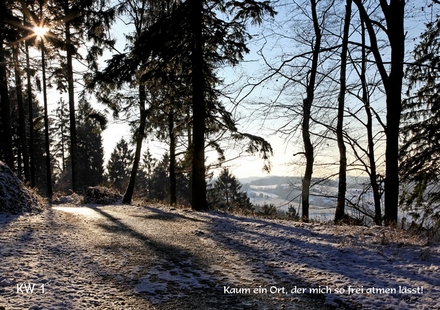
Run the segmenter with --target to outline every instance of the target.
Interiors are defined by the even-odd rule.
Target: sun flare
[[[40,38],[44,36],[48,31],[49,29],[46,27],[37,27],[39,26],[35,27],[34,26],[33,30],[37,37]]]

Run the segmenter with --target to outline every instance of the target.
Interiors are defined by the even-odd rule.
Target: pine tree
[[[10,119],[11,117],[11,104],[9,98],[8,75],[7,65],[9,53],[8,50],[7,45],[15,40],[16,34],[12,26],[11,22],[15,20],[8,1],[1,0],[0,3],[0,114],[0,118],[2,126],[1,130],[2,154],[2,159],[13,171],[15,165],[14,161],[12,140],[11,123]]]
[[[26,123],[24,102],[23,95],[23,89],[22,72],[20,63],[19,59],[20,49],[18,44],[14,44],[13,49],[13,57],[15,77],[15,85],[17,96],[17,105],[19,117],[19,130],[20,144],[18,160],[22,159],[22,165],[24,172],[24,179],[26,182],[30,181],[30,176],[29,155]],[[18,170],[21,172],[21,169]]]
[[[208,145],[206,140],[209,133],[208,126],[210,117],[220,121],[224,106],[219,110],[216,104],[219,92],[214,89],[219,82],[214,71],[219,64],[226,64],[237,65],[247,51],[246,42],[249,36],[246,30],[246,22],[259,23],[264,14],[275,14],[267,1],[254,1],[190,0],[180,4],[170,13],[161,18],[140,37],[136,47],[136,53],[142,53],[147,57],[160,58],[164,64],[178,60],[181,68],[189,68],[189,90],[191,101],[192,120],[191,124],[192,136],[190,149],[192,166],[191,189],[192,208],[196,210],[202,210],[207,208],[206,193],[206,184],[205,149]],[[265,160],[272,150],[265,141],[252,135],[239,134],[233,123],[221,124],[233,132],[233,136],[238,140],[249,138],[254,144],[247,149],[262,153]],[[157,67],[146,67],[146,75],[153,75],[157,71]]]
[[[130,176],[130,171],[133,159],[133,151],[129,148],[128,144],[123,137],[116,145],[113,151],[107,164],[108,178],[109,183],[110,182],[111,186],[120,191],[124,190],[128,184]]]
[[[212,189],[208,192],[209,202],[212,208],[217,208],[222,209],[228,211],[250,211],[254,209],[248,197],[246,192],[242,191],[242,185],[235,176],[231,174],[227,168],[223,168],[219,176],[215,181]]]
[[[139,179],[139,183],[144,185],[143,186],[144,190],[147,197],[151,199],[152,198],[153,176],[155,168],[157,164],[157,160],[153,157],[148,147],[144,154],[143,154],[141,170],[142,174],[142,175]],[[143,176],[144,176],[144,180],[142,177]]]
[[[42,107],[38,105],[37,101],[33,99],[33,115],[35,119],[33,123],[34,127],[34,144],[33,149],[34,153],[33,156],[35,160],[35,185],[39,192],[43,193],[47,191],[47,170],[46,163],[47,165],[46,155],[47,157],[46,150],[45,127],[44,124],[44,112]]]
[[[93,87],[95,82],[102,88],[108,89],[108,85],[121,91],[122,87],[137,88],[137,96],[131,96],[133,100],[127,100],[128,104],[123,110],[128,111],[134,108],[138,109],[137,115],[138,119],[132,123],[136,128],[133,129],[136,145],[130,181],[125,192],[123,199],[123,203],[130,203],[132,198],[135,187],[138,168],[141,157],[141,150],[143,141],[146,135],[147,130],[153,126],[159,124],[163,124],[154,115],[157,110],[163,111],[163,99],[166,86],[162,79],[167,76],[174,64],[174,62],[166,64],[163,62],[140,53],[135,52],[135,46],[143,32],[156,22],[156,20],[169,13],[173,10],[176,1],[172,0],[156,2],[158,1],[146,0],[139,1],[133,0],[119,2],[117,6],[122,19],[126,20],[127,24],[133,25],[135,31],[125,35],[128,42],[125,53],[113,55],[107,66],[102,73],[97,73],[93,79]],[[153,77],[142,76],[140,66],[153,67],[161,67],[163,71]],[[114,106],[114,102],[108,101],[108,96],[105,96],[106,101]],[[176,84],[175,79],[171,83]],[[171,159],[170,163],[175,162]],[[175,66],[172,70],[176,70]]]
[[[58,102],[58,106],[55,112],[55,118],[53,122],[52,131],[52,135],[56,141],[52,146],[53,156],[61,160],[61,167],[59,167],[59,170],[63,171],[67,169],[67,159],[69,156],[69,144],[68,142],[70,138],[69,133],[69,121],[68,117],[69,113],[67,108],[66,103],[61,97]]]
[[[169,195],[170,186],[169,185],[169,181],[168,168],[170,159],[168,153],[165,153],[162,158],[157,164],[154,169],[152,178],[151,183],[152,184],[151,197],[152,199],[156,199],[161,201],[165,201]]]
[[[79,52],[79,48],[83,43],[85,38],[93,43],[93,47],[87,47],[88,52],[87,59],[91,67],[96,67],[97,56],[102,55],[103,45],[113,46],[114,42],[107,38],[106,31],[114,20],[114,11],[107,8],[107,1],[73,0],[54,0],[46,4],[50,9],[52,15],[56,15],[58,19],[64,21],[61,23],[56,23],[58,29],[59,37],[63,39],[63,48],[66,52],[66,56],[60,56],[62,67],[58,71],[61,78],[58,81],[58,88],[68,93],[70,142],[70,157],[72,184],[72,190],[77,192],[80,188],[80,175],[79,171],[82,169],[79,164],[81,154],[78,145],[78,135],[77,130],[75,102],[74,75],[73,60],[76,58],[82,61],[82,56]]]
[[[89,186],[97,186],[103,182],[104,168],[104,152],[101,133],[106,128],[107,120],[104,114],[101,113],[94,109],[89,102],[83,100],[79,102],[77,116],[76,115],[77,122],[78,162],[78,189],[84,189]]]
[[[400,169],[402,178],[407,184],[409,189],[404,193],[402,202],[409,207],[421,208],[422,214],[415,212],[417,216],[428,216],[432,219],[436,219],[434,223],[440,223],[440,192],[439,188],[440,180],[439,174],[440,166],[440,69],[440,19],[438,16],[436,21],[427,24],[426,31],[422,34],[420,43],[414,49],[415,63],[408,67],[407,74],[409,79],[408,98],[404,103],[403,117],[404,125],[402,132],[405,141],[400,150],[401,162]]]

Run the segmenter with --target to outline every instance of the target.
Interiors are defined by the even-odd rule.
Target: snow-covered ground
[[[161,206],[150,207],[116,206],[76,206],[60,205],[39,215],[14,217],[0,216],[0,305],[8,309],[432,309],[440,309],[440,245],[430,245],[401,231],[382,227],[335,226],[330,224],[293,222],[244,217],[215,212],[200,213]],[[30,283],[35,284],[33,292],[28,292]]]
[[[274,286],[285,293],[286,298],[291,298],[300,294],[308,294],[317,290],[325,294],[327,304],[339,305],[343,304],[366,309],[440,309],[440,283],[439,268],[440,248],[424,246],[420,241],[407,236],[402,232],[380,227],[343,227],[326,224],[312,224],[250,219],[228,216],[219,216],[216,221],[220,227],[229,227],[216,232],[214,236],[237,249],[245,248],[249,257],[252,252],[259,258],[257,271],[261,274],[272,274],[275,280],[269,290]],[[298,285],[298,278],[307,283]]]
[[[252,190],[250,190],[246,193],[248,193],[248,196],[254,197],[258,199],[273,199],[280,198],[279,196],[275,194],[262,191]]]

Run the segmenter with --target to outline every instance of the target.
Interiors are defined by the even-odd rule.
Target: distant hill
[[[301,181],[301,177],[289,176],[268,176],[266,177],[255,177],[239,178],[239,181],[243,184],[249,183],[251,185],[260,185],[258,186],[267,185],[272,185],[285,184],[293,182]]]
[[[258,186],[276,185],[289,184],[302,184],[302,176],[268,176],[266,177],[255,177],[241,178],[239,179],[242,184],[246,184]],[[325,180],[318,178],[312,178],[312,184],[318,184],[337,187],[338,181],[329,179]],[[347,180],[350,185],[353,182],[359,182],[359,179],[357,178],[348,177]]]
[[[242,178],[238,178],[241,183],[244,184],[249,183],[256,180],[263,178],[261,177],[253,176],[255,177],[248,177]],[[262,177],[265,178],[267,177]]]
[[[253,177],[239,178],[239,180],[243,185],[246,184],[258,186],[276,185],[289,184],[301,184],[302,178],[301,176],[275,176],[257,177]],[[366,183],[367,185],[370,181],[368,177],[362,176],[347,176],[347,184],[352,188],[363,188]],[[313,177],[312,180],[312,185],[315,184],[324,185],[332,187],[338,187],[338,180],[334,179],[326,180],[322,181],[322,179]]]

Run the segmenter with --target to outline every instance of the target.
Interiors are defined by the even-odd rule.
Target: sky
[[[239,178],[254,177],[265,177],[271,175],[284,176],[289,175],[293,176],[302,174],[298,167],[291,164],[293,158],[293,154],[299,152],[301,148],[296,141],[286,141],[286,137],[273,134],[273,129],[280,124],[274,124],[264,120],[259,113],[250,112],[259,107],[249,104],[253,100],[251,95],[248,101],[248,104],[242,103],[234,112],[237,119],[239,119],[238,128],[240,131],[263,137],[270,143],[273,149],[273,155],[270,157],[271,169],[270,173],[264,170],[264,162],[258,155],[252,156],[248,154],[243,154],[240,158],[229,161],[230,158],[235,158],[240,150],[236,149],[232,146],[225,146],[226,156],[227,161],[223,166],[229,168],[232,173]],[[261,47],[261,42],[257,34],[263,29],[263,27],[251,25],[248,31],[256,38],[249,42],[250,53],[246,55],[242,63],[234,68],[228,65],[220,69],[218,73],[220,77],[224,79],[224,84],[239,84],[243,82],[235,83],[242,76],[253,76],[255,77],[263,75],[261,71],[262,67],[257,52]],[[111,121],[110,124],[103,134],[103,138],[105,151],[105,161],[107,161],[117,142],[123,137],[127,140],[130,140],[129,126],[117,121]],[[123,52],[125,45],[125,41],[124,34],[131,30],[121,21],[116,24],[112,33],[115,37],[117,41],[117,49]],[[159,159],[166,150],[166,146],[149,137],[143,143],[143,152],[148,147],[155,158]],[[217,155],[215,152],[207,150],[207,166],[216,161]],[[261,98],[266,96],[270,96],[266,91],[258,89],[256,93],[257,97]],[[214,174],[217,175],[221,169],[214,169]],[[109,58],[111,54],[107,54]],[[240,88],[234,90],[240,90]]]
[[[300,156],[292,155],[302,151],[301,142],[298,138],[274,134],[274,130],[281,127],[286,122],[285,113],[278,120],[273,118],[273,115],[264,115],[261,110],[261,106],[252,103],[271,100],[275,94],[267,88],[274,84],[257,88],[250,97],[245,100],[234,112],[236,117],[240,119],[238,126],[240,131],[261,136],[271,144],[274,152],[270,159],[272,168],[270,175],[294,176],[302,175],[303,171],[300,166],[292,164],[295,160],[297,164]],[[225,84],[239,85],[244,81],[239,79],[243,74],[248,77],[257,79],[263,76],[265,69],[257,53],[262,46],[261,36],[254,36],[255,39],[250,42],[249,46],[251,51],[240,65],[235,68],[226,67],[219,71],[219,75],[225,78]],[[240,178],[251,177],[264,177],[270,174],[262,170],[264,162],[257,156],[246,156],[224,163],[234,175]],[[129,141],[130,137],[129,127],[120,120],[115,120],[110,117],[109,127],[103,132],[103,139],[106,163],[117,143],[122,137]],[[293,49],[280,39],[273,40],[269,39],[264,49],[268,56],[276,60],[281,52],[292,53]],[[149,136],[143,143],[143,152],[148,147],[155,158],[160,159],[167,147]],[[118,21],[112,32],[117,41],[117,49],[123,52],[125,45],[124,34],[131,30],[123,23]],[[322,152],[323,156],[328,156],[328,162],[332,162],[338,149],[330,148]],[[314,176],[320,176],[328,173],[332,168],[325,169],[321,167],[314,170]],[[234,158],[238,151],[226,146],[226,158]],[[56,96],[49,95],[49,109],[55,109]],[[282,7],[278,7],[279,13],[276,18],[280,20],[288,16]],[[250,32],[255,35],[268,25],[263,24],[261,28],[251,27]],[[216,156],[211,152],[207,152],[207,164],[214,161]],[[104,109],[102,105],[96,103],[96,107]],[[108,52],[104,58],[112,56]],[[286,34],[291,30],[284,28]],[[414,30],[415,26],[407,25]]]
[[[270,174],[263,170],[264,163],[262,159],[257,156],[243,156],[242,158],[227,162],[224,166],[229,168],[232,173],[239,178],[254,177],[265,177],[271,175],[277,175],[281,176],[290,175],[297,175],[292,166],[288,164],[292,159],[293,152],[288,151],[293,150],[293,146],[286,145],[283,139],[277,136],[265,137],[273,148],[274,153],[271,159],[272,167]],[[129,141],[130,139],[129,126],[118,122],[114,122],[103,132],[102,136],[104,144],[105,156],[105,162],[107,162],[118,141],[123,138]],[[143,153],[148,147],[155,159],[159,159],[166,150],[166,146],[150,137],[143,142]],[[235,157],[235,151],[230,148],[226,150],[227,154],[227,158]],[[215,161],[216,155],[212,152],[207,153],[208,160]],[[219,173],[217,168],[215,174]]]
[[[249,117],[245,115],[246,119],[240,122],[240,129],[248,133],[259,135],[263,132],[263,136],[271,145],[274,151],[271,161],[272,167],[270,174],[263,170],[264,163],[262,159],[257,156],[253,156],[245,155],[241,158],[226,162],[224,166],[230,168],[234,175],[240,178],[253,177],[264,177],[270,175],[294,175],[294,172],[288,164],[291,159],[290,154],[293,154],[293,147],[287,146],[282,138],[275,136],[270,136],[270,130],[267,128],[263,130],[262,125],[262,121],[255,117]],[[130,139],[129,126],[118,120],[110,120],[108,128],[103,133],[103,138],[105,154],[105,162],[107,162],[111,153],[119,140],[123,138],[129,141]],[[160,159],[166,150],[166,145],[162,144],[152,137],[147,137],[143,144],[142,152],[144,152],[148,147],[155,158]],[[117,49],[122,52],[125,46],[125,42],[124,33],[130,31],[127,25],[121,22],[117,22],[112,33],[117,41]],[[236,70],[226,67],[219,73],[221,76],[226,77],[232,73],[232,80],[235,79],[235,75],[243,66],[239,66]],[[207,165],[216,161],[216,154],[209,150],[206,155],[207,157]],[[236,150],[226,147],[227,159],[235,157],[237,153]],[[256,58],[255,49],[248,55],[246,55],[245,61],[250,61]],[[253,67],[248,65],[246,70],[255,70],[258,66]],[[239,112],[243,114],[247,114],[245,106]],[[215,169],[213,173],[218,174],[219,169]],[[106,53],[106,57],[110,57],[111,53]],[[288,151],[292,148],[292,152]]]

